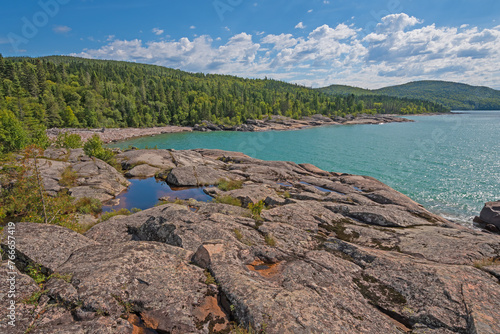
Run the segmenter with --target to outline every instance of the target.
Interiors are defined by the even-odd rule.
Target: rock
[[[268,187],[264,185],[255,185],[244,185],[241,189],[237,189],[223,192],[219,195],[224,196],[229,196],[237,199],[241,202],[243,207],[248,207],[249,203],[255,204],[260,201],[264,201],[267,197],[272,196],[276,196],[276,192]]]
[[[500,201],[496,201],[498,202],[490,202],[486,203],[480,214],[479,218],[485,223],[487,224],[491,224],[495,225],[499,230],[500,228]]]
[[[0,332],[12,334],[24,334],[27,329],[35,317],[34,311],[37,307],[33,304],[22,302],[31,298],[33,294],[40,293],[40,288],[31,277],[19,271],[15,266],[9,267],[8,261],[2,260],[0,263],[0,292],[0,302],[2,306],[0,309]],[[15,302],[14,309],[9,309],[11,302]],[[15,319],[15,327],[8,323]]]
[[[157,173],[161,171],[161,169],[154,167],[151,166],[147,164],[143,164],[135,167],[128,171],[124,174],[128,177],[145,178],[154,177]]]
[[[32,263],[41,265],[44,272],[48,274],[56,270],[56,268],[62,264],[77,250],[84,247],[98,245],[95,241],[89,239],[73,231],[59,226],[43,224],[27,223],[15,223],[16,252],[16,264],[21,271],[29,264]],[[1,247],[5,250],[8,250],[7,237],[7,228],[3,231]]]
[[[153,167],[156,167],[162,170],[170,170],[176,166],[173,160],[172,155],[169,150],[131,150],[119,154],[116,156],[116,160],[121,163],[124,169],[130,169],[136,166],[146,164]]]
[[[315,174],[323,176],[328,176],[332,175],[328,172],[323,170],[311,164],[299,164],[299,166],[300,166],[309,172]]]
[[[68,261],[58,268],[59,272],[72,274],[72,283],[76,288],[79,297],[87,308],[96,310],[100,309],[116,318],[130,309],[139,314],[150,328],[160,331],[172,333],[196,332],[196,320],[193,314],[195,308],[203,303],[207,287],[202,283],[205,278],[201,269],[188,264],[190,253],[165,244],[134,242],[126,242],[111,246],[107,245],[89,247],[78,250]]]
[[[95,159],[90,161],[83,161],[72,165],[72,170],[76,173],[77,179],[77,186],[69,189],[70,195],[76,198],[88,197],[93,198],[97,198],[103,202],[111,199],[127,188],[130,182],[123,177],[117,170],[99,159]]]
[[[353,206],[345,205],[343,206],[329,206],[327,207],[333,211],[361,221],[367,224],[391,227],[409,227],[425,225],[432,225],[433,223],[427,220],[415,216],[401,209],[397,206],[388,205],[383,207],[379,206]]]
[[[137,151],[121,153],[124,163],[132,172],[134,168],[149,170],[152,165],[139,157],[149,157],[172,183],[196,185],[215,182],[224,177],[244,181],[241,189],[226,191],[213,187],[204,190],[213,196],[234,196],[246,205],[263,200],[266,205],[258,215],[247,208],[212,202],[185,201],[180,204],[169,203],[127,216],[116,216],[94,226],[83,236],[57,226],[18,224],[16,231],[19,242],[17,265],[22,271],[28,262],[40,263],[44,271],[58,273],[44,284],[38,307],[25,306],[22,325],[34,323],[33,333],[194,333],[227,332],[230,319],[240,326],[271,334],[286,333],[499,333],[500,303],[498,259],[500,255],[500,236],[465,228],[432,214],[419,204],[375,179],[368,177],[321,171],[312,165],[258,160],[238,153],[215,150],[168,151],[164,150]],[[86,192],[115,191],[102,178],[110,173],[95,162],[81,157],[70,165],[88,165],[86,174],[79,170]],[[324,121],[319,117],[297,122],[278,117],[271,119],[273,126],[303,126]],[[38,287],[27,280],[24,286],[29,292],[39,292]],[[247,123],[256,129],[263,129],[264,120]]]
[[[187,166],[185,167],[177,167],[171,170],[167,177],[167,181],[170,185],[182,187],[183,186],[195,186],[210,185],[217,184],[220,179],[225,177],[226,174],[211,167],[205,166]]]

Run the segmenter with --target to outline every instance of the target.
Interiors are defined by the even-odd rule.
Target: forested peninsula
[[[4,143],[14,127],[17,132],[24,131],[17,140],[27,140],[31,137],[39,137],[43,129],[56,127],[87,128],[147,127],[173,125],[190,126],[206,121],[221,125],[239,125],[250,119],[261,119],[266,116],[280,115],[296,119],[318,114],[330,117],[361,114],[408,114],[445,112],[450,110],[439,104],[422,100],[381,96],[330,95],[314,89],[269,79],[245,79],[232,76],[185,72],[158,66],[115,61],[93,60],[62,56],[35,58],[4,58],[0,56],[0,140],[4,147],[11,145]]]

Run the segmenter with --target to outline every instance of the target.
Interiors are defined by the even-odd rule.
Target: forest
[[[191,73],[159,66],[116,61],[94,60],[63,56],[56,56],[37,58],[3,58],[0,54],[0,145],[7,132],[20,127],[26,130],[26,137],[36,137],[44,128],[61,127],[109,128],[118,127],[147,127],[169,125],[191,126],[206,120],[218,124],[234,125],[243,123],[248,119],[261,119],[267,115],[283,115],[297,119],[317,113],[329,116],[343,116],[347,114],[370,113],[384,113],[407,114],[449,111],[442,105],[421,100],[380,96],[330,95],[314,89],[269,79],[247,79],[226,75]],[[11,130],[6,130],[6,123],[10,124]]]

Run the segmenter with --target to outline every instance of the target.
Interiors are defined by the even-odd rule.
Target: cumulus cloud
[[[299,22],[295,27],[297,29],[305,29],[305,24],[304,26],[303,22]]]
[[[59,34],[64,34],[68,33],[73,29],[68,26],[54,26],[52,30],[56,33]]]
[[[154,28],[153,27],[152,32],[157,35],[162,35],[164,32],[165,31],[159,28]]]
[[[186,37],[168,41],[119,40],[111,39],[99,49],[89,49],[75,55],[83,57],[135,61],[161,65],[196,72],[222,73],[252,77],[270,77],[316,87],[336,83],[340,83],[372,88],[414,80],[435,79],[465,82],[500,88],[500,57],[497,52],[500,48],[500,26],[485,29],[471,26],[453,27],[438,27],[434,24],[425,24],[417,18],[402,13],[385,16],[370,35],[364,36],[358,27],[341,23],[334,27],[323,25],[310,30],[306,36],[288,33],[276,34],[258,34],[254,36],[245,32],[234,35],[225,41],[218,39],[216,45],[210,36],[205,35],[190,39]]]

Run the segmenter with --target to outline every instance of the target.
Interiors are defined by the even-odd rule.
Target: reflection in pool
[[[159,201],[159,197],[168,197],[172,200],[179,199],[188,199],[192,198],[198,201],[208,202],[213,198],[203,192],[204,187],[186,188],[171,188],[166,182],[153,178],[141,179],[128,179],[131,183],[128,189],[117,196],[116,199],[120,201],[117,205],[103,205],[103,212],[108,212],[124,208],[130,210],[133,208],[144,210],[155,206]]]

